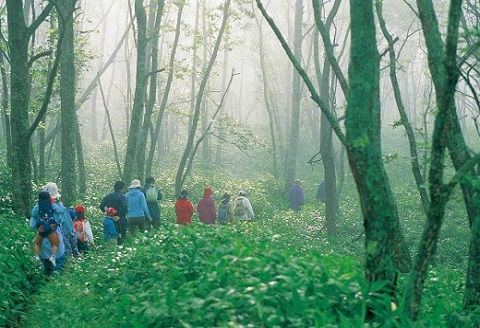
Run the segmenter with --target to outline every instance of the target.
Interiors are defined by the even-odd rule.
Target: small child
[[[118,244],[117,243],[117,238],[121,238],[121,234],[118,233],[115,228],[114,221],[117,221],[120,217],[115,215],[119,212],[115,209],[116,208],[110,207],[108,209],[107,207],[106,215],[103,222],[103,230],[104,238],[106,243],[106,247],[109,248],[113,247]]]
[[[74,221],[74,228],[76,233],[77,241],[77,245],[80,252],[84,253],[88,253],[89,249],[89,246],[95,247],[93,234],[89,220],[85,216],[85,207],[82,205],[77,205],[74,210],[76,215]]]
[[[36,218],[37,234],[34,241],[35,247],[35,259],[37,264],[41,262],[40,255],[40,247],[44,238],[48,238],[52,246],[51,252],[52,256],[48,259],[55,268],[56,264],[56,260],[55,258],[60,242],[59,235],[57,231],[57,223],[54,217],[54,213],[60,213],[60,209],[48,192],[43,191],[39,193]],[[35,211],[32,211],[33,216],[35,216]]]

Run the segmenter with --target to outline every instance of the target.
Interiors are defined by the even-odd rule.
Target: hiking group
[[[45,275],[62,273],[67,257],[79,258],[96,246],[91,225],[85,214],[86,210],[83,205],[78,205],[74,208],[68,210],[59,200],[61,196],[56,183],[50,182],[44,186],[38,196],[38,202],[31,210],[30,228],[37,230],[37,234],[34,241],[35,259],[38,264],[43,264]],[[148,177],[143,188],[139,179],[133,180],[125,193],[125,183],[121,181],[114,182],[114,191],[106,195],[102,200],[99,207],[104,212],[103,225],[103,235],[106,248],[111,248],[124,243],[127,235],[127,228],[130,235],[135,236],[138,231],[142,232],[159,228],[161,212],[158,201],[162,200],[162,193],[155,185],[154,177]],[[215,191],[210,187],[204,187],[203,194],[195,208],[188,196],[188,190],[182,190],[174,205],[177,225],[187,225],[192,223],[192,216],[198,212],[198,222],[208,225],[218,224],[223,225],[237,221],[249,221],[255,217],[254,211],[245,191],[240,191],[235,199],[226,191],[222,196],[217,208],[215,201],[212,197]],[[300,180],[296,179],[288,194],[291,206],[294,211],[299,211],[305,203],[304,194]],[[323,180],[318,187],[316,198],[320,202],[325,203],[325,184]]]
[[[44,186],[38,196],[38,203],[32,208],[29,226],[37,232],[34,242],[35,260],[38,265],[42,264],[46,275],[58,274],[63,272],[66,259],[70,257],[81,258],[83,254],[88,254],[91,247],[96,248],[91,225],[85,214],[86,210],[83,205],[78,205],[74,208],[68,209],[62,204],[58,187],[55,183],[51,182]],[[99,207],[105,214],[103,221],[103,235],[106,248],[111,248],[124,243],[127,235],[127,227],[130,235],[135,237],[137,230],[142,232],[160,227],[160,209],[158,201],[162,200],[162,193],[155,185],[154,177],[148,177],[143,188],[139,179],[133,179],[125,194],[125,183],[121,181],[115,182],[113,192],[106,195],[102,200]],[[236,221],[250,221],[255,215],[252,206],[244,191],[240,191],[237,197],[232,200],[229,193],[223,194],[218,210],[212,197],[214,193],[212,187],[205,187],[201,197],[195,209],[189,198],[187,190],[182,190],[175,203],[176,224],[187,225],[192,223],[192,217],[196,210],[199,222],[209,225],[218,223],[223,225]]]

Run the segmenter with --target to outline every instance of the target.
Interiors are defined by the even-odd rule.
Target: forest
[[[0,0],[0,227],[0,327],[480,327],[480,121],[480,3],[476,0],[105,0]],[[82,204],[93,229],[96,247],[81,258],[68,258],[62,275],[46,276],[34,260],[34,231],[28,223],[42,187],[53,181],[60,187],[62,204],[69,209]],[[160,227],[127,236],[124,244],[109,250],[104,240],[101,199],[112,191],[117,180],[128,186],[136,178],[143,184],[151,176],[162,193]],[[192,225],[176,225],[175,202],[184,189],[195,207],[207,186],[213,189],[213,198],[218,207],[225,191],[235,196],[244,191],[256,212],[252,221],[205,225],[195,212]],[[290,207],[288,192],[299,179],[305,195],[305,203],[298,212]],[[317,200],[317,187],[325,181],[325,201]]]

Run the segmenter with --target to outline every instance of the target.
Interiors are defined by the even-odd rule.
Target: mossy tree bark
[[[26,26],[23,8],[22,1],[12,0],[6,0],[7,14],[8,36],[9,53],[11,69],[10,73],[11,89],[11,124],[12,154],[12,181],[13,203],[14,210],[18,213],[28,217],[32,199],[32,176],[31,157],[29,149],[30,145],[30,128],[28,119],[30,94],[31,90],[30,80],[28,47],[30,38],[38,27],[48,16],[53,7],[53,3],[48,3],[41,13],[30,26]]]
[[[76,144],[81,145],[81,140],[77,140],[76,130],[78,129],[76,116],[75,95],[76,96],[74,34],[74,25],[73,16],[75,9],[76,0],[67,0],[58,2],[59,31],[64,35],[61,46],[62,51],[60,55],[60,89],[61,111],[61,152],[62,156],[61,173],[62,182],[61,186],[62,190],[62,200],[67,207],[73,206],[76,196],[76,190],[77,182],[76,173],[77,153]]]
[[[365,275],[368,282],[386,281],[386,287],[385,292],[395,299],[396,272],[393,260],[394,256],[393,240],[394,236],[395,223],[398,219],[397,209],[386,173],[383,165],[381,149],[380,132],[379,65],[379,56],[377,48],[375,27],[373,11],[373,2],[361,0],[350,0],[351,31],[351,60],[349,66],[349,85],[348,102],[345,121],[347,142],[347,149],[349,161],[359,194],[365,229]]]

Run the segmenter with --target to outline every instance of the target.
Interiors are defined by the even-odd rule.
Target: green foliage
[[[4,327],[12,325],[23,316],[28,305],[30,296],[41,282],[42,277],[38,270],[34,268],[33,253],[33,238],[34,234],[28,227],[27,223],[12,215],[2,211],[0,214],[0,224],[2,231],[0,235],[0,287],[0,326]]]
[[[66,275],[43,289],[41,294],[37,295],[25,321],[24,326],[62,325],[75,326],[145,326],[162,327],[185,326],[280,326],[302,327],[337,323],[348,318],[361,321],[361,310],[364,303],[361,274],[353,261],[347,258],[327,256],[314,252],[299,258],[287,249],[282,250],[277,235],[263,234],[260,239],[254,224],[238,224],[226,227],[210,227],[204,226],[180,227],[170,224],[159,231],[139,238],[130,245],[116,252],[99,251],[98,255],[82,262],[74,263],[69,270],[75,271],[74,276]]]
[[[64,275],[44,284],[41,270],[34,268],[32,258],[32,233],[25,222],[13,216],[9,204],[9,174],[4,166],[0,177],[2,218],[11,233],[0,236],[2,285],[7,287],[0,290],[2,305],[0,326],[42,327],[55,325],[81,327],[95,326],[172,327],[216,326],[361,327],[368,306],[383,320],[382,327],[406,327],[411,325],[403,315],[401,302],[407,276],[400,274],[398,290],[399,310],[393,311],[383,292],[383,283],[370,286],[363,279],[363,224],[354,185],[350,179],[346,180],[340,201],[340,215],[337,221],[338,236],[326,236],[324,229],[325,206],[314,202],[317,184],[315,172],[301,172],[307,202],[301,212],[290,211],[282,182],[267,175],[255,176],[252,172],[218,171],[196,169],[186,182],[193,204],[201,197],[205,186],[212,186],[217,204],[225,190],[235,196],[239,190],[246,190],[257,216],[251,223],[209,227],[195,223],[187,228],[174,225],[174,166],[153,174],[165,199],[160,202],[163,225],[160,230],[139,235],[136,240],[130,239],[123,248],[110,252],[104,249],[101,232],[103,215],[97,207],[102,197],[113,189],[115,169],[114,163],[93,161],[98,158],[91,155],[88,159],[87,199],[83,201],[96,236],[97,250],[81,261],[69,260]],[[470,326],[476,317],[462,313],[461,309],[468,244],[468,225],[465,218],[457,213],[464,213],[460,191],[456,190],[448,207],[436,257],[425,288],[418,327]],[[424,216],[420,208],[415,188],[404,178],[409,169],[398,155],[385,165],[389,171],[404,231],[413,253],[424,224]]]
[[[6,162],[0,160],[0,186],[1,190],[0,195],[0,217],[4,215],[13,215],[12,200],[12,195],[11,190],[9,187],[11,184],[11,171]]]

